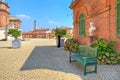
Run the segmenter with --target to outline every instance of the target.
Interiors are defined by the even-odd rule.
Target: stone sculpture
[[[97,29],[96,28],[94,25],[94,22],[91,21],[90,24],[89,32],[90,36],[93,36],[92,32]]]

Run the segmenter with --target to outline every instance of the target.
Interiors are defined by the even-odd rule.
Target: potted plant
[[[57,28],[55,31],[55,35],[57,39],[57,47],[59,48],[61,43],[60,42],[62,36],[66,35],[66,30],[64,29]]]
[[[65,41],[64,48],[66,50],[74,52],[77,50],[78,50],[79,46],[80,46],[80,42],[73,38],[69,39],[68,39]]]
[[[12,28],[8,30],[8,35],[15,38],[12,42],[12,48],[20,48],[21,46],[21,41],[18,37],[22,36],[21,35],[21,30],[17,29],[14,29]]]

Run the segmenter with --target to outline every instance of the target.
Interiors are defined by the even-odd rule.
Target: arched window
[[[116,24],[116,30],[117,36],[120,36],[120,0],[117,0],[117,4],[116,7],[117,5],[116,10],[116,21],[117,19]]]
[[[85,17],[83,13],[81,13],[79,17],[79,35],[82,37],[86,36],[85,35]]]

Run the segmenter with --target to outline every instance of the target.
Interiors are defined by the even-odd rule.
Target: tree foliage
[[[21,36],[21,31],[18,29],[9,29],[8,34],[10,36],[16,38]]]
[[[61,37],[65,35],[66,35],[66,30],[65,29],[61,29],[57,28],[55,31],[55,36],[58,37],[56,36],[61,36]]]

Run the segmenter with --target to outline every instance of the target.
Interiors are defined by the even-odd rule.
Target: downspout
[[[110,19],[111,15],[110,17],[111,5],[111,0],[109,0],[109,5],[108,3],[109,11],[109,41],[111,38],[110,34],[111,36],[111,31],[110,33],[111,30],[111,26],[110,21],[111,17]]]

